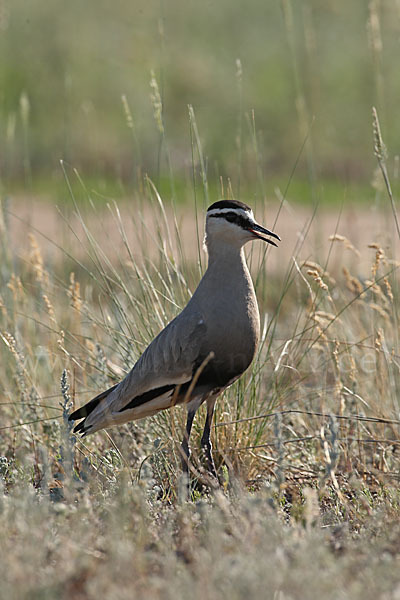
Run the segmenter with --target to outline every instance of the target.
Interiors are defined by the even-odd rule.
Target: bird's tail
[[[72,421],[83,419],[85,419],[76,425],[74,429],[74,433],[79,433],[83,434],[87,433],[85,422],[87,416],[91,414],[98,405],[103,400],[116,388],[118,384],[115,385],[101,393],[84,405],[75,411],[69,416],[69,420]]]

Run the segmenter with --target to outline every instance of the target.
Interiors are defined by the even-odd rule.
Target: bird
[[[187,409],[187,421],[181,446],[182,470],[189,477],[189,440],[195,413],[204,402],[208,406],[201,442],[207,470],[212,477],[217,478],[210,436],[215,404],[219,395],[236,381],[249,367],[256,353],[260,334],[260,317],[255,291],[244,253],[245,244],[254,240],[260,240],[277,247],[274,239],[280,241],[280,236],[256,223],[251,207],[237,200],[219,200],[209,206],[206,215],[204,246],[208,256],[207,269],[186,306],[152,341],[123,380],[100,394],[70,414],[70,421],[81,420],[73,430],[83,436],[117,425],[151,416],[174,405],[185,404]]]

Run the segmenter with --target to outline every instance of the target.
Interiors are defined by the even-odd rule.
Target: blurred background
[[[210,201],[228,194],[249,199],[275,197],[277,186],[284,191],[291,180],[288,194],[292,200],[308,202],[322,199],[324,203],[373,200],[377,191],[372,184],[376,160],[373,153],[371,107],[376,105],[389,154],[388,165],[393,185],[397,187],[400,122],[397,116],[400,94],[399,66],[400,2],[373,0],[305,0],[301,2],[252,0],[246,2],[177,0],[92,1],[0,0],[0,171],[2,194],[26,194],[59,201],[67,196],[60,158],[65,161],[65,169],[76,168],[88,187],[97,191],[100,197],[123,199],[139,191],[145,174],[149,175],[166,200],[185,201],[194,177],[207,178]]]

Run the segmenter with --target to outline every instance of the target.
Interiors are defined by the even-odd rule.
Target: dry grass
[[[398,559],[400,535],[398,519],[379,508],[372,511],[367,527],[354,536],[346,524],[333,526],[318,515],[318,497],[310,488],[305,496],[305,521],[285,523],[269,505],[270,497],[266,490],[254,495],[238,490],[229,499],[219,491],[211,502],[203,501],[170,509],[150,499],[146,488],[121,481],[112,491],[82,489],[77,501],[49,502],[42,498],[40,502],[32,488],[25,486],[2,499],[0,518],[2,551],[7,560],[1,560],[2,597],[10,599],[33,598],[123,599],[133,598],[235,598],[341,598],[356,599],[397,598],[399,587]]]
[[[191,219],[166,210],[151,188],[144,214],[131,212],[132,224],[116,206],[106,214],[76,215],[42,239],[37,230],[3,243],[2,258],[4,286],[0,297],[1,347],[1,476],[3,484],[1,541],[4,597],[76,598],[107,597],[227,597],[321,598],[396,597],[400,583],[395,566],[399,559],[399,387],[398,270],[395,241],[382,229],[373,237],[352,238],[346,212],[329,232],[317,213],[313,220],[279,218],[275,230],[297,231],[272,252],[256,245],[249,256],[260,302],[264,331],[259,353],[250,371],[219,400],[214,435],[215,456],[223,487],[211,495],[201,483],[201,465],[194,451],[193,504],[186,504],[180,494],[178,444],[185,416],[180,409],[80,441],[72,437],[67,420],[68,411],[125,373],[153,336],[186,302],[204,266],[195,261],[201,237]],[[180,219],[194,235],[190,241],[180,234]],[[203,414],[194,427],[193,446],[198,444]],[[106,247],[102,232],[113,221]],[[11,220],[12,207],[3,213],[3,220]]]
[[[183,13],[180,3],[169,4],[162,19],[158,1],[135,18],[140,37],[122,7],[96,6],[96,20],[90,3],[68,8],[69,22],[42,3],[3,2],[0,18],[7,59],[4,73],[2,191],[28,189],[27,196],[1,202],[0,222],[0,599],[21,599],[230,598],[400,600],[399,456],[400,432],[399,254],[400,232],[396,210],[400,160],[388,160],[384,140],[394,147],[397,139],[394,111],[398,8],[371,0],[366,11],[363,3],[298,3],[285,0],[275,5],[255,2],[252,10],[237,3],[215,4],[213,24],[209,5]],[[180,479],[178,448],[186,415],[181,408],[80,440],[72,434],[67,414],[100,390],[123,377],[152,338],[186,304],[206,265],[201,248],[204,208],[218,197],[246,196],[258,219],[282,235],[279,250],[254,244],[248,254],[261,310],[263,334],[257,357],[248,373],[218,400],[213,439],[221,486],[207,486],[198,450],[204,414],[201,410],[192,431],[193,467],[190,502]],[[373,142],[377,167],[369,187],[372,157],[371,129],[366,127],[372,95],[379,109],[373,111]],[[61,154],[68,162],[42,186],[40,178]],[[33,191],[54,189],[45,202],[32,201]],[[280,171],[288,173],[287,190],[276,188]],[[32,33],[21,46],[21,25]],[[57,191],[63,210],[51,209]],[[111,190],[121,199],[117,204],[107,197]],[[110,44],[109,33],[117,34],[118,44]],[[25,49],[42,60],[27,60]],[[87,51],[76,40],[88,40]],[[365,64],[368,44],[371,66]],[[356,195],[357,207],[347,206]]]

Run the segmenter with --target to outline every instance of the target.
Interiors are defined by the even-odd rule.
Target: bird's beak
[[[254,236],[268,243],[277,247],[278,247],[276,243],[268,238],[264,237],[265,235],[273,237],[279,241],[282,239],[276,234],[264,228],[258,224],[254,223],[249,227],[249,231],[253,233]]]

